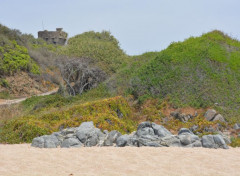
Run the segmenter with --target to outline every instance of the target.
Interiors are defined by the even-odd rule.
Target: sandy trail
[[[130,176],[134,175],[141,176],[177,176],[181,175],[188,176],[221,176],[225,175],[238,176],[240,175],[240,148],[226,150],[220,149],[188,148],[152,148],[144,147],[140,148],[130,147],[121,148],[109,147],[97,148],[99,147],[85,148],[75,148],[65,149],[61,148],[53,149],[42,149],[30,147],[30,144],[6,145],[0,144],[0,175],[9,176],[67,176],[71,175],[76,176],[93,176],[97,175],[104,176]]]
[[[0,106],[7,105],[16,104],[21,102],[27,99],[27,98],[31,98],[29,97],[23,97],[25,98],[14,99],[10,100],[0,99]],[[56,93],[58,89],[54,89],[54,90],[44,93],[42,93],[34,96],[41,96],[50,95]]]

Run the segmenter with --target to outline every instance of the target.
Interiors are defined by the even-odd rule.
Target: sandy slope
[[[52,149],[43,149],[33,148],[28,144],[21,144],[19,145],[0,145],[0,175],[6,176],[11,175],[18,176],[67,176],[72,175],[76,176],[81,175],[104,175],[115,176],[120,175],[155,176],[162,175],[166,176],[169,175],[174,176],[181,175],[198,176],[202,175],[217,176],[223,175],[240,176],[240,148],[225,150],[220,149],[188,148],[135,148],[130,147],[122,148],[107,147],[101,148],[94,147],[90,148]]]

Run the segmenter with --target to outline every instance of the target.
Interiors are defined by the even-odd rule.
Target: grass
[[[12,97],[8,91],[1,91],[0,94],[0,99],[11,99]]]

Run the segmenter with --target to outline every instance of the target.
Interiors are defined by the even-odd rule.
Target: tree
[[[106,76],[106,75],[103,71],[96,67],[90,66],[90,59],[82,58],[78,59],[66,59],[62,61],[59,65],[61,73],[61,75],[66,85],[66,89],[69,95],[74,96],[78,94],[82,94],[83,92],[91,89],[95,87],[101,82],[105,80]]]

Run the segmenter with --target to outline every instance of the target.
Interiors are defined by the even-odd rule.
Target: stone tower
[[[38,33],[38,38],[42,38],[44,40],[48,43],[53,44],[64,45],[66,43],[68,34],[61,29],[63,28],[56,28],[56,31],[46,31],[48,30],[40,31]]]

